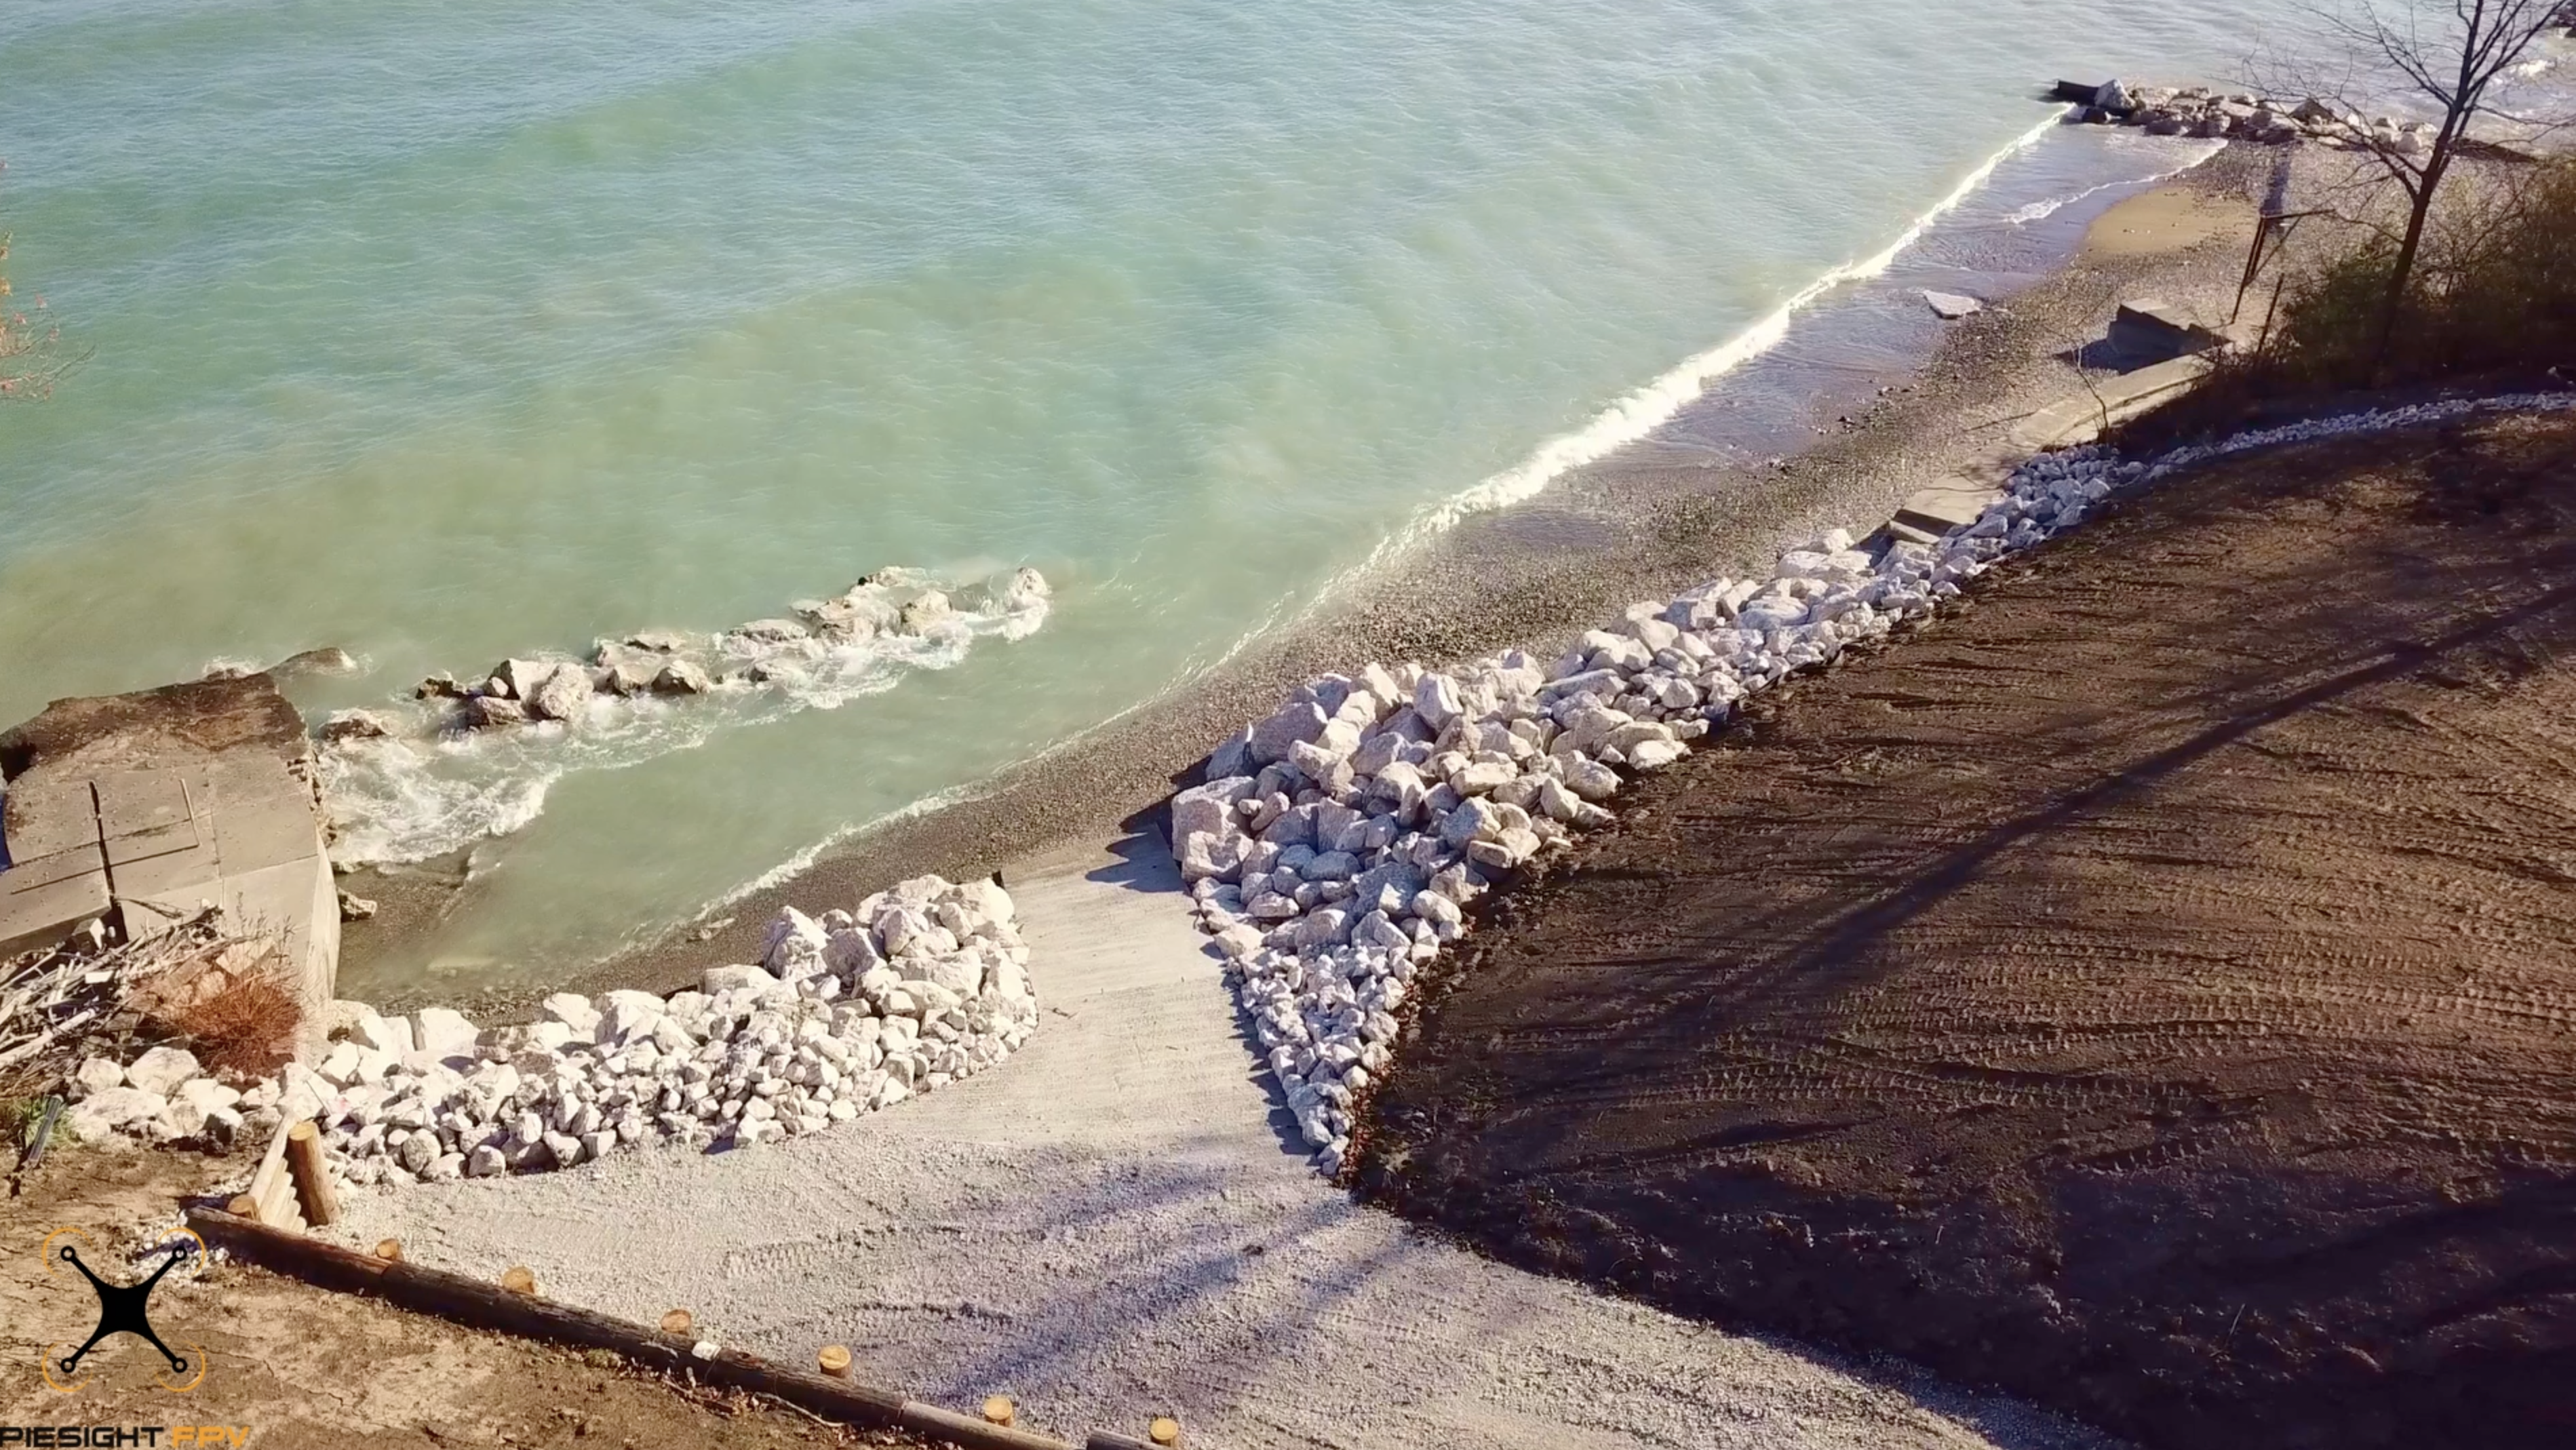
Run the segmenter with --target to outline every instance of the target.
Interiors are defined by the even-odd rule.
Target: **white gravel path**
[[[1150,1413],[1176,1413],[1200,1447],[1723,1447],[2078,1446],[2094,1438],[2016,1403],[1887,1375],[1864,1379],[1795,1350],[1694,1324],[1432,1243],[1320,1181],[1238,1030],[1216,957],[1193,928],[1169,853],[1158,840],[1122,843],[1133,859],[1092,851],[1011,870],[1045,1018],[1011,1062],[931,1096],[811,1137],[711,1157],[670,1150],[623,1153],[562,1173],[353,1193],[337,1237],[359,1244],[397,1235],[413,1260],[486,1276],[525,1262],[551,1297],[647,1322],[684,1305],[717,1337],[797,1366],[829,1341],[852,1347],[863,1379],[936,1403],[968,1408],[997,1390],[1021,1399],[1024,1425],[1077,1440],[1096,1427],[1139,1433]]]

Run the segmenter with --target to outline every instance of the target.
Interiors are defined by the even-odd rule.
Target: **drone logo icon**
[[[47,1275],[59,1274],[58,1263],[76,1268],[95,1290],[99,1305],[98,1324],[86,1342],[64,1354],[65,1345],[47,1346],[41,1368],[48,1386],[65,1394],[78,1390],[89,1380],[80,1367],[92,1349],[111,1335],[122,1332],[135,1335],[151,1345],[167,1361],[167,1369],[155,1379],[164,1390],[184,1394],[196,1388],[206,1374],[206,1357],[201,1347],[189,1342],[190,1355],[172,1351],[158,1336],[149,1321],[149,1300],[153,1290],[170,1269],[192,1254],[203,1264],[207,1246],[193,1230],[180,1229],[183,1240],[169,1245],[167,1256],[148,1278],[131,1286],[106,1283],[81,1260],[78,1248],[66,1242],[57,1250],[55,1241],[70,1236],[87,1240],[87,1235],[77,1228],[63,1228],[46,1237],[43,1256]]]

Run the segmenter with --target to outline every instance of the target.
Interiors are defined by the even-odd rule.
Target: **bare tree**
[[[2370,158],[2402,192],[2407,205],[2380,314],[2376,354],[2385,360],[2400,320],[2438,191],[2472,141],[2472,126],[2491,110],[2490,90],[2499,78],[2523,61],[2545,35],[2568,24],[2565,0],[2361,0],[2358,4],[2318,13],[2326,28],[2345,42],[2356,65],[2387,73],[2438,109],[2440,118],[2428,137],[2420,130],[2388,130],[2361,123],[2351,125],[2347,143]]]

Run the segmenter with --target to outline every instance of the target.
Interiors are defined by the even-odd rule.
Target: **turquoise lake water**
[[[2053,113],[2030,96],[2053,75],[2229,79],[2290,2],[2016,0],[1425,0],[844,0],[246,3],[235,0],[15,0],[0,18],[0,222],[16,233],[10,276],[94,356],[48,403],[0,407],[0,720],[66,694],[132,689],[335,643],[369,663],[366,677],[297,687],[309,711],[392,700],[422,675],[650,627],[720,630],[897,564],[963,585],[1027,564],[1055,586],[1044,622],[798,690],[637,717],[594,738],[437,749],[348,768],[334,786],[353,856],[406,858],[482,840],[475,903],[428,952],[455,973],[550,969],[671,923],[843,830],[971,783],[1203,670],[1464,493],[1524,494],[1620,400],[1730,341],[1837,267],[1877,254]],[[2082,158],[2018,173],[2022,187],[2092,185]]]

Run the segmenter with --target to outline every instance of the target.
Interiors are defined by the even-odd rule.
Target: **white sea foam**
[[[1336,575],[1324,587],[1281,598],[1226,648],[1191,672],[1192,677],[1219,668],[1290,620],[1314,613],[1346,586],[1475,515],[1505,509],[1539,495],[1556,478],[1643,439],[1709,391],[1719,380],[1782,344],[1798,316],[1844,285],[1882,276],[1936,225],[1976,195],[2004,164],[2067,126],[2067,107],[2038,122],[1965,174],[1952,190],[1914,220],[1883,250],[1828,270],[1768,314],[1719,345],[1691,357],[1599,413],[1581,428],[1547,441],[1521,463],[1422,510],[1373,549],[1362,562]],[[2023,225],[2108,189],[2153,184],[2192,169],[2224,149],[2226,142],[2208,142],[2177,165],[2142,176],[2125,177],[2069,195],[2030,204],[2005,219]]]
[[[2035,201],[2017,209],[2005,219],[2008,225],[2028,225],[2045,219],[2066,208],[2111,190],[2160,182],[2196,167],[2225,149],[2229,143],[2222,140],[2203,140],[2195,147],[2189,159],[2176,166],[2141,177],[2125,178],[2103,183],[2072,194]],[[2191,145],[2187,142],[2170,142],[2166,144]]]
[[[1966,174],[1948,194],[1920,215],[1881,251],[1830,269],[1734,337],[1685,361],[1606,409],[1581,429],[1547,442],[1522,463],[1448,499],[1417,520],[1407,532],[1415,536],[1444,529],[1473,514],[1504,508],[1533,497],[1559,476],[1642,439],[1708,390],[1710,384],[1784,342],[1795,317],[1839,287],[1882,275],[1937,222],[1971,198],[2005,161],[2041,140],[2064,122],[2062,111],[2030,128]]]
[[[775,722],[808,709],[833,709],[861,697],[893,689],[912,672],[943,670],[962,661],[979,638],[1024,639],[1043,625],[1050,607],[1042,580],[1030,591],[1005,575],[979,604],[929,621],[876,630],[764,631],[749,625],[714,634],[677,635],[675,655],[703,663],[716,685],[702,696],[596,694],[576,728],[555,721],[498,730],[455,729],[451,701],[392,702],[370,711],[394,727],[387,737],[332,741],[320,752],[325,800],[335,828],[334,860],[344,865],[418,861],[522,829],[541,815],[549,789],[570,772],[625,768],[702,744],[724,729]],[[888,569],[853,591],[886,590],[904,600],[945,582],[921,571]],[[540,652],[526,657],[547,663],[572,659],[569,654]]]
[[[1937,223],[1972,197],[2004,163],[2064,125],[2067,110],[2060,108],[1984,160],[1880,251],[1829,269],[1771,311],[1729,339],[1687,359],[1600,412],[1582,427],[1544,442],[1524,461],[1422,510],[1380,544],[1364,561],[1309,596],[1308,611],[1343,587],[1474,515],[1508,508],[1538,495],[1557,478],[1643,439],[1708,392],[1715,382],[1786,341],[1795,317],[1843,286],[1881,276]]]

